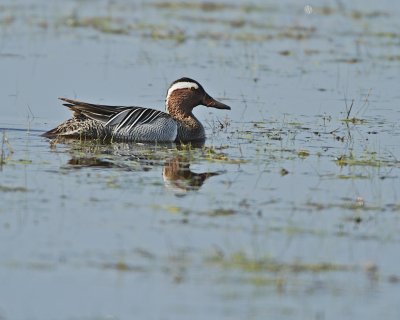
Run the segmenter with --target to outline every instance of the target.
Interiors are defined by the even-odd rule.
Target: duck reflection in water
[[[70,152],[72,157],[68,162],[67,168],[75,168],[75,169],[88,167],[103,168],[110,168],[141,172],[152,170],[157,167],[163,166],[162,175],[165,187],[173,192],[177,195],[182,195],[190,191],[195,191],[199,190],[208,178],[222,174],[225,171],[209,171],[197,173],[190,169],[190,151],[182,153],[182,146],[173,144],[159,146],[138,144],[134,143],[115,143],[106,145],[84,144],[79,143],[72,146]],[[191,145],[192,151],[200,150],[203,145]]]
[[[197,173],[190,170],[190,162],[186,158],[179,156],[167,160],[164,165],[163,172],[164,183],[167,188],[178,193],[181,192],[194,191],[199,189],[208,178],[218,175],[222,173],[221,171],[217,172],[207,172]]]

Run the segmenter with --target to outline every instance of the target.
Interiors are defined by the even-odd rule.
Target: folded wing
[[[75,116],[81,116],[101,122],[106,126],[112,127],[114,132],[128,131],[135,127],[136,125],[150,123],[160,117],[170,117],[167,113],[153,109],[133,106],[112,106],[93,104],[88,103],[65,98],[59,98],[67,103],[63,104],[72,110],[73,110]]]

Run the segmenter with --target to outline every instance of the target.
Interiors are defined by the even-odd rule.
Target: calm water
[[[399,161],[400,111],[400,7],[393,1],[369,1],[306,3],[296,1],[248,3],[238,1],[214,3],[146,2],[132,4],[127,1],[3,1],[0,5],[0,128],[1,150],[0,183],[0,319],[302,319],[398,319],[400,288],[399,256],[400,206]],[[167,86],[182,75],[197,79],[211,95],[232,107],[231,112],[198,107],[195,112],[205,125],[208,138],[204,146],[182,147],[171,145],[118,144],[104,145],[82,141],[52,143],[39,135],[71,116],[56,98],[62,96],[106,104],[148,106],[163,110]]]

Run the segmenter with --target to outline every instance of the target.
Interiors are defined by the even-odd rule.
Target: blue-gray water
[[[399,319],[400,313],[399,231],[400,103],[400,8],[395,1],[309,2],[290,1],[247,3],[238,1],[196,4],[190,2],[42,1],[3,1],[0,5],[0,129],[1,149],[0,194],[0,319],[302,319]],[[208,138],[203,148],[178,148],[174,145],[110,144],[82,142],[52,143],[39,135],[71,116],[56,98],[62,96],[103,104],[147,106],[162,109],[168,84],[183,75],[197,79],[211,95],[232,106],[232,111],[210,110],[200,106],[194,112],[205,125]]]

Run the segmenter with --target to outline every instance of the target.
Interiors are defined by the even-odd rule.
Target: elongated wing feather
[[[121,106],[113,106],[93,104],[75,100],[64,98],[58,98],[68,103],[63,104],[72,110],[79,115],[83,115],[91,119],[99,121],[105,123],[109,121],[113,117],[117,114],[124,110],[128,109],[131,107]]]
[[[150,123],[160,117],[170,117],[167,113],[153,109],[133,106],[112,106],[92,104],[88,103],[64,98],[59,98],[68,104],[63,104],[79,115],[83,115],[88,118],[102,122],[106,126],[114,127],[114,131],[117,132],[123,130],[130,130],[137,125],[141,124]]]

